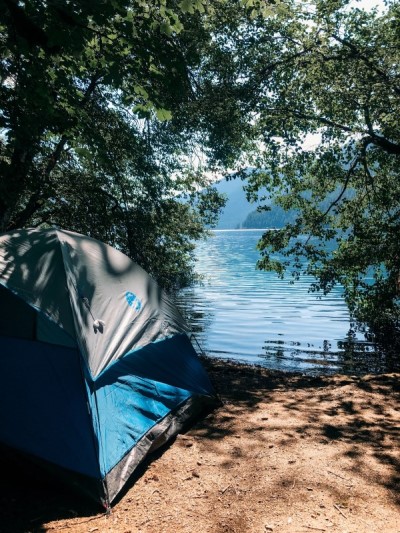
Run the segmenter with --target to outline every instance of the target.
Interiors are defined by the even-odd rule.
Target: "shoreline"
[[[268,367],[258,362],[250,362],[243,359],[237,359],[234,357],[228,357],[212,356],[202,352],[198,354],[204,366],[208,369],[213,369],[213,361],[218,367],[218,364],[246,369],[253,370],[259,369],[272,375],[283,376],[300,376],[312,378],[321,377],[332,377],[336,376],[351,377],[355,379],[367,376],[377,376],[395,374],[400,374],[400,370],[398,370],[398,364],[395,369],[386,369],[378,371],[374,371],[369,368],[353,369],[346,371],[339,367],[330,366],[331,362],[324,363],[317,359],[311,368],[299,369],[294,369],[289,367],[286,369],[279,369]]]

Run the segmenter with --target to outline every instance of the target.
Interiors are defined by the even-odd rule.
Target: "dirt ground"
[[[79,496],[60,487],[38,474],[5,474],[3,465],[0,495],[0,529],[2,533],[70,531],[80,533],[106,532],[125,533],[256,533],[281,532],[400,533],[400,375],[354,377],[334,376],[321,378],[279,373],[210,359],[206,364],[224,404],[193,426],[145,464],[108,515]]]

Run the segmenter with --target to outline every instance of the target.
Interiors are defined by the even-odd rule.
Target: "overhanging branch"
[[[372,71],[379,75],[385,82],[391,86],[394,92],[398,95],[400,95],[400,88],[394,84],[392,78],[383,70],[375,65],[373,61],[366,55],[360,51],[356,45],[346,39],[342,38],[336,34],[332,34],[332,38],[339,42],[344,46],[351,50],[355,56],[362,60],[365,65]]]
[[[336,199],[330,203],[330,204],[323,214],[321,216],[320,220],[322,221],[329,213],[342,199],[347,189],[352,175],[359,162],[359,158],[357,156],[353,162],[346,174],[345,180],[341,191]]]
[[[266,110],[276,114],[283,115],[287,117],[290,116],[301,119],[318,123],[324,125],[346,132],[351,133],[355,135],[359,134],[364,135],[362,142],[366,143],[367,145],[372,144],[381,148],[388,153],[396,155],[400,155],[400,144],[393,142],[388,139],[377,134],[373,129],[370,123],[367,122],[367,130],[359,128],[350,127],[323,116],[308,114],[285,108],[277,108]]]

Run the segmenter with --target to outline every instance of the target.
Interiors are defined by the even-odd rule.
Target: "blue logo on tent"
[[[142,305],[140,300],[134,293],[130,292],[126,292],[126,300],[129,306],[133,308],[137,313],[141,310]]]

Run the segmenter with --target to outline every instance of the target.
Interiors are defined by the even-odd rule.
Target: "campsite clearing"
[[[207,360],[206,365],[225,403],[155,456],[144,466],[108,515],[79,496],[31,475],[9,474],[3,480],[0,496],[1,510],[0,531],[10,533],[55,531],[133,533],[264,533],[269,532],[396,533],[400,532],[400,388],[399,375],[352,377],[345,376],[315,377],[279,373],[217,360]]]

